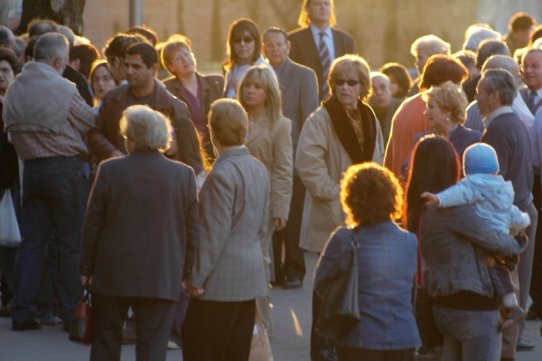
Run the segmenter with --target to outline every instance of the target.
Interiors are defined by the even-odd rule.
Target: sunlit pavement
[[[289,290],[273,289],[272,294],[274,326],[270,339],[275,361],[309,361],[309,343],[311,318],[312,274],[316,260],[315,256],[307,255],[307,276],[301,289]],[[66,333],[62,332],[60,326],[48,327],[36,331],[14,332],[10,330],[11,323],[9,318],[1,317],[0,322],[0,361],[71,361],[88,360],[90,347],[69,341]],[[516,361],[542,361],[542,339],[539,334],[542,321],[528,321],[524,336],[536,344],[535,351],[523,352],[518,352]],[[135,360],[135,349],[133,345],[123,346],[122,355],[122,361]],[[182,361],[182,353],[178,350],[167,352],[167,361]]]

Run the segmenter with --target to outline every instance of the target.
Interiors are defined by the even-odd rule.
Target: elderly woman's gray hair
[[[134,145],[136,150],[145,151],[165,151],[169,146],[171,142],[171,129],[170,121],[165,116],[158,112],[153,110],[147,106],[141,105],[134,105],[127,108],[123,113],[120,123],[121,134]]]

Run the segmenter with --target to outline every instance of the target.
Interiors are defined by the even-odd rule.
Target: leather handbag
[[[85,289],[83,297],[76,307],[72,318],[69,330],[69,339],[73,341],[87,344],[91,342],[92,338],[92,315],[91,294],[87,286]]]
[[[354,235],[352,235],[351,245],[352,249],[351,265],[348,271],[339,272],[335,279],[331,280],[328,287],[322,295],[322,299],[321,306],[318,318],[316,332],[325,338],[336,339],[358,323],[360,319],[358,285],[358,269],[357,242],[354,241]]]

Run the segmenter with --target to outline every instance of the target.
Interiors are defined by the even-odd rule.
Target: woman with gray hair
[[[194,171],[184,164],[166,158],[161,154],[171,142],[171,126],[162,114],[142,105],[137,105],[126,108],[120,123],[121,133],[126,139],[127,156],[102,162],[99,167],[89,200],[83,231],[80,267],[82,284],[91,287],[94,311],[94,330],[90,360],[119,359],[122,345],[122,325],[129,306],[134,311],[137,329],[136,360],[165,360],[173,307],[181,292],[181,282],[188,277],[190,254],[199,234],[198,208]]]

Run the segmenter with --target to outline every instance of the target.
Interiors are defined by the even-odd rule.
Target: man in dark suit
[[[293,62],[288,57],[290,50],[290,45],[285,30],[278,28],[269,28],[263,33],[263,51],[277,75],[281,91],[283,114],[292,121],[292,129],[291,133],[294,152],[297,144],[297,140],[305,119],[319,106],[317,80],[315,73],[309,68]],[[273,237],[273,257],[275,273],[275,282],[285,288],[301,288],[305,272],[304,254],[299,245],[299,238],[305,190],[298,176],[294,176],[292,200],[286,228],[280,231],[276,231]],[[282,263],[282,252],[284,244],[284,263]]]
[[[334,4],[334,0],[304,0],[298,22],[301,27],[289,33],[288,37],[291,43],[291,48],[290,57],[293,61],[306,66],[314,70],[318,78],[320,100],[329,95],[329,90],[327,84],[327,76],[329,72],[330,66],[334,59],[346,54],[356,52],[355,42],[352,36],[343,31],[333,28],[336,22],[335,17]]]
[[[531,48],[523,54],[521,67],[522,75],[524,82],[527,87],[520,89],[520,94],[525,103],[535,117],[542,107],[542,49]],[[533,265],[530,294],[533,301],[526,318],[530,320],[538,319],[542,319],[542,229],[537,230],[534,260]],[[535,182],[533,188],[534,202],[539,210],[542,204],[541,178],[539,169],[535,177]]]

